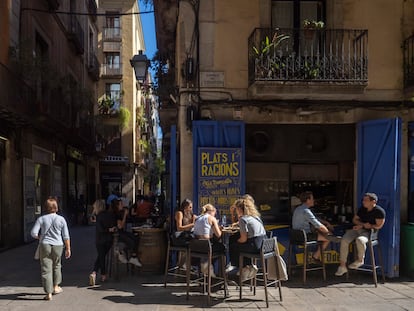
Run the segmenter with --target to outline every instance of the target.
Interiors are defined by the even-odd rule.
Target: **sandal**
[[[57,287],[53,292],[54,295],[59,294],[63,292],[63,289],[61,287]]]
[[[49,301],[52,300],[52,294],[46,294],[48,295],[44,296],[43,300]]]

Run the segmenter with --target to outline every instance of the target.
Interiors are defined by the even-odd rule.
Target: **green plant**
[[[323,21],[318,21],[305,19],[303,22],[303,28],[306,29],[323,29],[325,25]]]
[[[119,109],[118,116],[120,128],[122,130],[123,130],[128,128],[131,116],[131,114],[130,112],[127,108],[123,107],[122,107]]]
[[[316,64],[311,64],[306,61],[305,61],[303,69],[304,77],[306,79],[313,80],[311,79],[316,79],[319,75],[320,70],[318,65]]]
[[[260,43],[260,47],[257,47],[253,46],[253,50],[256,56],[261,56],[266,55],[270,52],[271,48],[277,48],[280,44],[283,41],[289,38],[289,36],[287,35],[282,34],[278,35],[277,31],[273,37],[271,41],[269,37],[270,36],[265,36],[265,39]]]
[[[151,150],[151,145],[150,147],[149,141],[148,141],[144,139],[139,139],[138,143],[139,143],[140,146],[142,146],[143,152],[146,154],[150,154]]]
[[[98,100],[98,111],[102,114],[110,114],[112,111],[114,106],[114,102],[109,96],[105,95]]]

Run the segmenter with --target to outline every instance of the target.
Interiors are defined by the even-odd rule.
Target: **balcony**
[[[414,86],[414,35],[413,35],[409,37],[403,42],[404,64],[404,88],[409,88]]]
[[[70,17],[70,26],[68,32],[68,36],[69,40],[73,43],[78,54],[83,54],[84,52],[84,33],[83,29],[76,16],[72,15]]]
[[[100,65],[97,57],[94,51],[93,51],[89,53],[88,58],[88,72],[90,76],[94,81],[98,81],[100,76]]]
[[[0,63],[0,86],[0,117],[1,123],[8,123],[17,126],[27,123],[32,119],[37,107],[35,91],[18,76],[7,68],[7,67]]]
[[[105,27],[104,29],[103,36],[103,40],[108,41],[119,41],[122,39],[121,34],[121,28],[119,27]]]
[[[104,77],[118,77],[122,76],[123,73],[122,68],[122,64],[102,64],[101,67],[101,76]]]
[[[256,28],[248,39],[248,53],[250,93],[255,95],[271,91],[279,93],[302,92],[304,84],[308,87],[321,88],[321,91],[335,93],[339,91],[352,92],[362,92],[368,83],[368,30],[330,29],[270,29]],[[279,89],[275,90],[278,85]]]
[[[88,0],[88,12],[94,15],[90,15],[92,20],[95,22],[96,22],[97,18],[97,7],[96,0]]]

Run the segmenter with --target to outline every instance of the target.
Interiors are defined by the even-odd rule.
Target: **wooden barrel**
[[[140,239],[139,242],[138,253],[138,257],[142,264],[141,272],[163,273],[165,266],[166,251],[167,247],[166,240],[166,233],[164,229],[154,228],[140,228],[134,227],[133,231],[139,234]]]

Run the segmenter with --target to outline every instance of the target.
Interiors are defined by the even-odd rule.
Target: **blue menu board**
[[[241,196],[242,186],[242,148],[225,148],[203,147],[198,149],[198,201],[200,207],[208,203],[213,204],[219,211],[221,215],[225,214],[229,214],[229,208],[234,201]]]

